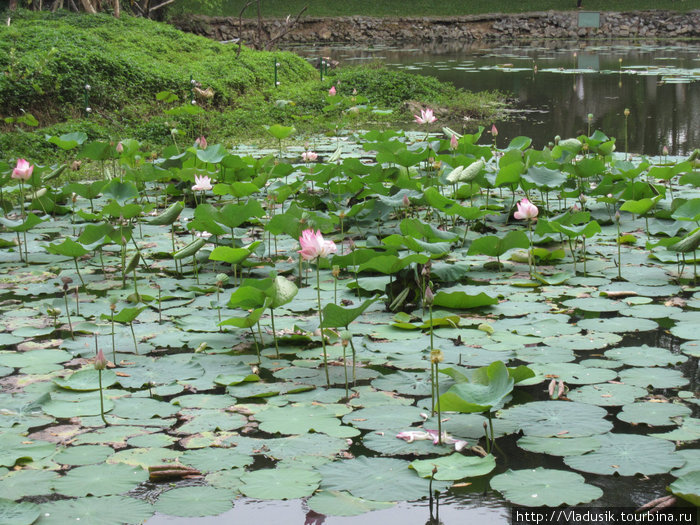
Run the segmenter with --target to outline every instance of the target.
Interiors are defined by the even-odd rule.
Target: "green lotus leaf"
[[[603,418],[608,414],[605,409],[595,406],[582,403],[559,401],[536,401],[512,407],[499,413],[499,417],[516,423],[525,435],[543,437],[563,436],[568,437],[584,437],[602,434],[611,430],[612,424]]]
[[[411,501],[425,497],[428,491],[429,481],[420,477],[413,471],[408,468],[409,462],[391,458],[379,458],[359,457],[354,459],[332,462],[315,468],[321,474],[322,480],[320,488],[324,491],[346,491],[356,497],[386,502],[399,501]],[[442,490],[449,483],[436,481],[432,485],[434,490]]]
[[[69,376],[61,378],[56,378],[52,381],[60,387],[68,390],[81,391],[92,391],[99,390],[99,371],[92,367],[76,371]],[[115,384],[118,379],[116,373],[111,370],[102,370],[102,388],[106,388]]]
[[[518,440],[517,445],[521,448],[528,451],[538,453],[542,453],[559,456],[575,456],[596,450],[602,445],[596,436],[572,438],[524,436]]]
[[[673,418],[679,418],[687,416],[693,413],[691,409],[681,404],[675,403],[640,402],[624,405],[621,412],[617,414],[618,419],[631,423],[644,423],[651,426],[662,426],[675,425]]]
[[[40,514],[40,508],[36,503],[26,502],[17,503],[8,499],[0,499],[0,521],[5,525],[30,525],[36,521]]]
[[[391,502],[379,502],[353,496],[346,492],[340,491],[324,491],[316,494],[307,500],[308,507],[317,513],[329,516],[357,516],[371,511],[389,509],[395,505]]]
[[[124,496],[107,496],[103,497],[88,497],[76,499],[63,500],[45,503],[41,505],[41,525],[64,525],[68,523],[98,523],[102,525],[138,525],[149,519],[154,513],[153,506],[142,500]],[[118,509],[118,512],[106,512],[105,509]]]
[[[495,458],[490,454],[484,457],[470,456],[465,456],[459,453],[454,453],[450,455],[433,459],[415,460],[408,466],[413,469],[423,478],[432,478],[438,480],[454,481],[466,478],[485,475],[491,472],[496,466]],[[437,472],[433,475],[433,468],[437,468]]]
[[[652,437],[633,434],[610,433],[596,436],[602,445],[597,449],[579,456],[571,456],[564,459],[565,463],[572,468],[586,472],[608,475],[617,473],[623,476],[631,476],[637,473],[647,475],[666,473],[675,468],[682,466],[686,461],[674,454],[675,446],[668,441]]]
[[[676,496],[685,500],[696,506],[700,506],[700,469],[698,469],[682,476],[672,483],[667,489]]]
[[[290,468],[277,468],[275,469],[264,469],[248,472],[240,477],[242,484],[239,490],[246,496],[264,500],[294,499],[309,496],[317,489],[322,477],[316,472],[308,469]]]
[[[66,475],[55,481],[54,488],[56,492],[67,496],[80,497],[90,495],[94,496],[117,495],[130,491],[148,478],[147,472],[141,468],[119,463],[115,464],[104,464],[76,467],[68,471]]]
[[[230,510],[233,506],[231,491],[221,488],[197,486],[175,488],[160,495],[154,506],[157,511],[168,515],[186,517],[211,516],[218,515]]]
[[[564,504],[569,505],[575,505],[592,501],[601,497],[603,493],[600,488],[586,484],[584,478],[578,474],[570,472],[539,467],[535,469],[519,470],[511,470],[493,477],[490,482],[491,488],[500,492],[508,501],[517,505],[532,507],[545,506],[556,507]]]
[[[59,477],[55,471],[23,469],[12,471],[0,478],[0,498],[10,500],[17,500],[29,496],[34,496],[47,495],[51,493],[53,482]]]

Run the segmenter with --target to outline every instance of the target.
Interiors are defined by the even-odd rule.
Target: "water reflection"
[[[517,112],[511,114],[508,122],[496,123],[503,141],[522,134],[532,137],[536,147],[543,147],[557,135],[568,137],[587,132],[587,114],[594,114],[593,126],[618,139],[618,151],[624,148],[624,109],[629,107],[629,149],[634,152],[657,156],[665,144],[672,155],[685,155],[700,146],[700,42],[657,43],[647,42],[594,45],[585,42],[533,41],[524,43],[504,45],[482,43],[474,44],[448,43],[424,45],[400,49],[384,47],[362,48],[351,46],[293,48],[305,56],[329,56],[345,65],[370,60],[380,60],[389,66],[434,76],[472,90],[499,90],[515,96]],[[464,131],[472,131],[468,122],[464,124]]]

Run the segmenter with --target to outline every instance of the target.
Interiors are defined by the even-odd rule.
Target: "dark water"
[[[587,114],[594,114],[592,126],[617,139],[617,151],[624,151],[624,109],[629,107],[628,130],[629,151],[649,155],[660,155],[664,144],[672,155],[686,155],[700,146],[700,40],[685,42],[624,42],[599,44],[580,42],[544,41],[515,44],[434,44],[410,48],[308,47],[293,49],[306,56],[329,56],[343,64],[361,63],[365,60],[379,60],[392,67],[432,76],[470,90],[499,90],[514,98],[514,111],[504,122],[497,122],[500,143],[519,135],[531,136],[536,147],[543,147],[557,135],[566,138],[588,132]],[[462,125],[466,132],[473,132],[475,125],[465,121]]]

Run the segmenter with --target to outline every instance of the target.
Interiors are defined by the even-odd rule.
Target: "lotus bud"
[[[561,139],[560,135],[556,135],[554,138],[554,141],[555,145],[558,145],[561,140]]]
[[[550,398],[554,398],[555,391],[557,382],[556,379],[552,379],[548,387],[548,391]]]
[[[453,134],[450,139],[450,147],[452,150],[456,150],[458,146],[458,141],[456,135]]]
[[[94,362],[94,368],[97,370],[104,370],[107,366],[107,360],[101,348],[98,352]]]
[[[593,121],[594,117],[595,116],[591,113],[590,112],[587,116],[587,119],[589,123]]]
[[[72,203],[76,203],[77,201],[77,195],[74,191],[71,195],[71,199]]]
[[[498,136],[498,132],[497,127],[493,123],[491,130],[491,132],[493,137],[497,137]]]
[[[124,149],[122,142],[119,142],[116,146],[116,152],[120,154],[123,153]]]
[[[624,116],[627,117],[630,115],[630,110],[629,108],[625,108],[624,111]]]
[[[90,91],[91,89],[91,88],[90,84],[85,84],[85,86],[84,87],[86,91]]]
[[[620,212],[618,210],[615,214],[615,222],[619,223],[621,218]]]
[[[430,287],[431,286],[427,286],[424,293],[424,304],[427,306],[432,306],[434,299],[434,295]]]
[[[410,207],[410,201],[408,197],[408,195],[404,194],[402,201],[403,206],[407,208]]]
[[[563,380],[560,380],[558,386],[557,397],[560,398],[565,394],[565,392],[566,388],[564,383]]]
[[[662,149],[662,153],[665,157],[666,156],[670,153],[669,152],[668,148],[665,144]]]

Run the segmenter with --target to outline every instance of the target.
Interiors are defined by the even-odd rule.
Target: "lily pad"
[[[673,388],[677,388],[681,387],[689,382],[680,371],[674,369],[658,368],[630,368],[620,372],[619,377],[620,381],[627,384],[645,387],[649,386],[656,389]]]
[[[499,417],[513,422],[518,425],[525,435],[529,436],[548,437],[562,436],[569,437],[580,437],[591,436],[605,433],[612,429],[612,423],[604,419],[607,414],[606,410],[597,406],[574,402],[556,401],[538,401],[512,407],[501,412]]]
[[[519,505],[531,507],[544,506],[556,507],[564,504],[569,505],[575,505],[592,501],[601,497],[603,493],[600,488],[586,484],[584,478],[578,474],[570,472],[539,467],[535,469],[519,470],[509,470],[492,478],[490,484],[493,489],[499,491],[509,502]]]
[[[663,348],[655,347],[650,347],[646,345],[636,347],[624,347],[607,350],[604,354],[607,358],[616,360],[626,365],[644,367],[663,366],[687,362],[687,357],[673,353]]]
[[[0,499],[0,521],[5,525],[30,525],[36,521],[40,514],[40,507],[34,503],[26,502],[17,503],[7,499]]]
[[[564,459],[565,463],[572,468],[586,472],[608,475],[617,473],[623,476],[631,476],[638,473],[645,475],[661,474],[683,465],[686,461],[674,454],[675,448],[673,443],[656,438],[642,435],[616,433],[596,436],[602,445],[596,450],[579,456],[571,456]]]
[[[337,405],[330,407],[322,405],[301,405],[296,406],[277,408],[270,408],[256,415],[256,419],[260,422],[260,429],[272,433],[278,432],[284,434],[303,434],[311,431],[320,432],[337,437],[352,437],[358,435],[359,431],[354,428],[342,425],[337,416],[346,414],[348,410],[339,410]]]
[[[346,491],[356,497],[386,502],[395,501],[411,501],[427,496],[429,481],[421,478],[408,468],[409,462],[391,458],[379,458],[359,457],[354,459],[332,462],[315,468],[322,475],[321,489],[333,491]],[[443,482],[433,483],[434,490],[440,490],[447,485]]]
[[[277,468],[275,469],[264,469],[248,472],[241,477],[242,484],[239,490],[245,495],[252,498],[277,500],[284,499],[294,499],[309,496],[318,488],[321,478],[318,472],[312,470],[295,468]]]
[[[124,464],[100,464],[73,468],[64,476],[54,483],[54,491],[67,496],[80,497],[89,495],[98,496],[122,494],[131,490],[148,478],[147,473],[140,467],[134,467]]]
[[[531,452],[548,454],[558,456],[570,456],[579,455],[596,450],[600,447],[600,442],[595,436],[587,437],[571,438],[524,436],[516,442],[520,448]]]
[[[308,507],[316,512],[325,516],[357,516],[371,511],[387,509],[393,507],[395,503],[373,501],[366,499],[353,496],[346,492],[340,491],[322,491],[307,500]]]
[[[646,389],[636,386],[617,383],[604,383],[598,384],[586,385],[575,389],[569,392],[567,397],[571,400],[600,406],[619,406],[634,402],[635,399],[645,396],[647,393]]]
[[[622,411],[616,416],[621,420],[630,423],[644,423],[651,426],[665,426],[678,424],[672,419],[690,415],[693,411],[686,406],[676,403],[641,402],[624,405]]]
[[[698,506],[700,505],[700,469],[699,469],[682,476],[672,483],[668,488],[673,494],[689,502],[693,505]]]
[[[229,510],[234,506],[232,500],[233,494],[228,490],[220,488],[198,486],[174,488],[160,495],[154,506],[157,511],[168,515],[186,517],[211,516],[221,514]]]
[[[484,457],[476,456],[465,456],[459,453],[454,453],[450,455],[438,458],[422,460],[415,460],[408,466],[417,472],[420,477],[427,478],[432,478],[438,480],[454,481],[470,477],[475,477],[485,475],[491,472],[496,466],[495,458],[490,454]],[[437,468],[437,472],[433,475],[433,468]]]

